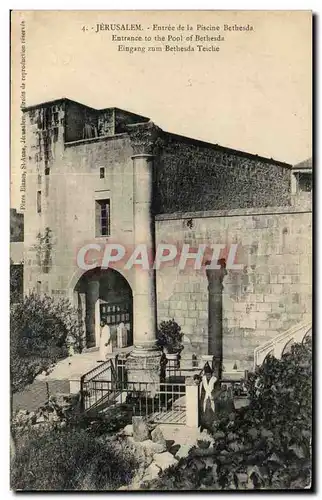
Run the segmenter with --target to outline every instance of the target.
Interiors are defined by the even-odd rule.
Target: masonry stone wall
[[[156,171],[155,212],[160,214],[177,212],[233,209],[240,208],[290,205],[291,189],[290,165],[234,150],[166,133],[161,131],[157,144],[159,149],[156,149],[158,156]]]
[[[54,295],[68,295],[74,274],[79,271],[76,259],[78,250],[87,243],[97,243],[105,245],[107,237],[96,237],[95,228],[95,197],[110,199],[111,209],[111,231],[114,239],[108,239],[131,247],[133,243],[133,167],[131,157],[133,153],[127,134],[64,143],[64,119],[65,107],[63,102],[49,113],[50,121],[45,130],[50,138],[49,149],[45,152],[43,145],[44,130],[43,125],[44,109],[33,110],[29,112],[28,141],[29,146],[26,183],[27,191],[25,218],[25,257],[24,276],[25,292],[33,290]],[[44,236],[47,227],[50,231],[49,268],[45,273],[39,264],[38,251],[39,244],[38,235]],[[41,212],[37,212],[37,194],[41,191]],[[52,131],[52,123],[59,129],[54,139]],[[100,178],[100,167],[105,167],[105,178]]]
[[[281,332],[302,321],[310,320],[312,295],[311,274],[312,257],[311,240],[311,211],[293,207],[255,209],[181,214],[158,216],[156,226],[157,243],[165,242],[175,244],[180,248],[184,242],[195,248],[200,244],[238,244],[237,263],[242,263],[242,271],[228,270],[224,279],[223,302],[223,354],[226,367],[231,368],[236,360],[238,369],[251,368],[255,347],[274,337]],[[174,261],[160,269],[157,275],[158,305],[158,321],[173,318],[180,324],[190,343],[186,344],[185,352],[207,353],[208,341],[208,300],[207,281],[204,269],[194,270],[191,265],[180,272]]]

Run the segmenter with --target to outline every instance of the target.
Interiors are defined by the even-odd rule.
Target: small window
[[[105,200],[96,200],[96,204],[95,208],[96,214],[96,236],[110,236],[110,199]]]
[[[36,288],[36,293],[39,295],[41,292],[41,281],[37,281]]]
[[[37,213],[41,213],[41,191],[37,191]]]
[[[50,167],[46,166],[45,169],[45,174],[47,177],[50,173]]]
[[[105,167],[100,167],[100,179],[104,179],[105,177]]]
[[[311,192],[312,190],[312,174],[310,173],[299,173],[298,176],[298,187],[299,191],[306,192]]]

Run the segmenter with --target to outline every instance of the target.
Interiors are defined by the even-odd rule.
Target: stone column
[[[192,378],[186,378],[185,382],[186,388],[186,426],[188,427],[199,428],[199,385],[198,381],[197,381]]]
[[[133,320],[134,348],[127,362],[129,380],[136,381],[154,381],[159,382],[160,368],[160,352],[156,345],[156,296],[155,273],[153,269],[145,270],[140,266],[136,266],[134,272],[133,303]],[[145,245],[147,249],[149,257],[154,257],[155,249],[154,218],[152,212],[153,164],[153,156],[148,154],[132,155],[134,176],[134,246]]]
[[[92,279],[87,283],[86,300],[86,347],[95,347],[96,345],[95,318],[95,305],[99,298],[99,280]]]
[[[84,293],[79,293],[78,312],[78,316],[82,326],[83,330],[83,347],[87,346],[86,345],[86,294]]]
[[[206,273],[208,281],[208,354],[213,356],[213,361],[215,370],[214,371],[215,376],[219,379],[221,379],[222,373],[223,349],[222,315],[223,289],[223,279],[226,274],[225,263],[224,259],[219,260],[220,269],[206,269]]]
[[[101,320],[100,317],[100,301],[99,297],[96,301],[95,306],[95,345],[99,347],[100,339],[101,328],[100,325]]]

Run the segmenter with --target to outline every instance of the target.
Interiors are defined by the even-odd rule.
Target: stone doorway
[[[95,268],[94,270],[88,271],[81,276],[74,289],[74,298],[79,312],[79,316],[83,323],[86,334],[86,348],[98,347],[100,336],[100,328],[101,320],[110,325],[113,349],[117,347],[117,327],[122,321],[127,329],[126,344],[122,347],[128,347],[133,345],[133,297],[131,287],[125,278],[117,271],[113,269],[107,269]]]

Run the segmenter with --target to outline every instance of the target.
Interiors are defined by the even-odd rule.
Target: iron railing
[[[159,383],[128,381],[126,366],[126,358],[116,356],[115,363],[110,359],[96,367],[81,377],[81,403],[83,412],[102,412],[108,407],[118,404],[128,404],[133,408],[133,415],[148,416],[155,421],[161,421],[171,423],[185,423],[185,381],[187,377],[195,377],[200,380],[205,372],[205,367],[211,368],[207,362],[202,369],[193,363],[180,366],[177,360],[167,360],[164,372]],[[232,390],[233,397],[247,397],[244,380],[248,377],[246,371],[243,377],[236,379],[235,373],[230,377],[225,373],[219,382],[221,389],[225,385]]]
[[[106,382],[113,384],[115,391],[118,377],[112,360],[108,358],[108,360],[100,364],[82,376],[80,382],[81,404],[82,411],[87,411],[91,408],[97,407],[101,402],[102,404],[106,395],[103,389],[106,385]],[[102,389],[98,390],[101,383]]]
[[[198,363],[194,363],[193,360],[179,360],[181,359],[176,360],[168,359],[165,365],[165,374],[166,380],[172,380],[181,379],[183,382],[185,378],[193,376],[199,374],[201,370],[198,366]]]
[[[133,415],[139,416],[143,416],[154,422],[164,422],[181,424],[185,424],[185,384],[181,383],[161,383],[139,382],[100,380],[93,379],[84,383],[82,395],[84,412],[89,411],[104,412],[105,409],[115,405],[127,404],[132,409]]]

